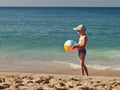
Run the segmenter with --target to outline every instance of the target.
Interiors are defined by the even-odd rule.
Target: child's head
[[[86,29],[84,25],[82,24],[72,29],[80,33],[85,33]]]

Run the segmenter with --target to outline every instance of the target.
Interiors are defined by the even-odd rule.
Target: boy
[[[81,75],[84,76],[84,71],[88,77],[88,71],[86,65],[84,64],[86,53],[86,49],[85,48],[87,41],[87,35],[85,33],[86,29],[84,25],[80,24],[82,25],[80,25],[72,29],[76,31],[78,31],[76,32],[80,35],[79,42],[73,46],[73,50],[74,48],[78,48],[78,58],[80,62],[81,70]]]

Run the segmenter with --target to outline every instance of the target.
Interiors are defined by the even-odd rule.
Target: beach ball
[[[73,49],[73,46],[77,43],[75,41],[71,40],[67,40],[64,44],[64,50],[67,52],[75,52],[76,50],[76,48]]]

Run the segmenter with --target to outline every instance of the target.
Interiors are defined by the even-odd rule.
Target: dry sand
[[[57,74],[41,74],[25,73],[9,73],[1,72],[0,75],[0,90],[120,90],[120,77],[115,77],[99,76],[85,76],[73,75]]]

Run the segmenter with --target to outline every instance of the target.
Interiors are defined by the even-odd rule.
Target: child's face
[[[76,32],[80,35],[81,35],[85,33],[86,32],[78,31]]]

